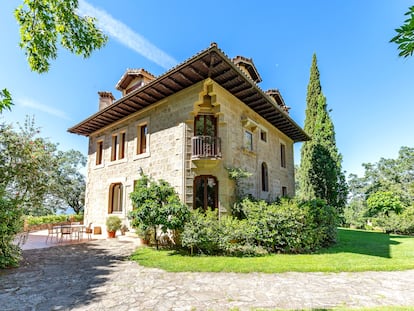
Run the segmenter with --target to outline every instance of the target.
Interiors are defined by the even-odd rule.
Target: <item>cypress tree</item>
[[[339,153],[336,144],[334,126],[330,118],[327,108],[326,99],[323,94],[320,82],[320,74],[318,69],[316,56],[314,53],[310,73],[310,78],[307,91],[307,104],[304,130],[312,139],[304,143],[301,149],[301,162],[298,173],[299,183],[298,196],[303,199],[307,200],[317,198],[326,200],[328,204],[337,207],[340,213],[346,202],[347,189],[344,174],[341,167],[342,157]]]

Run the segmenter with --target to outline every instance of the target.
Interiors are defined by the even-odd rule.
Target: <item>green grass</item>
[[[259,257],[235,257],[213,256],[193,256],[185,255],[169,250],[163,250],[157,251],[151,248],[140,248],[130,257],[141,265],[148,267],[156,267],[167,271],[176,272],[190,271],[195,272],[235,272],[246,273],[253,272],[276,273],[292,271],[301,272],[343,272],[366,271],[389,271],[414,269],[414,237],[391,235],[380,233],[346,229],[338,229],[338,243],[332,247],[313,254],[295,255],[278,254]]]
[[[359,308],[337,307],[335,307],[331,309],[311,309],[293,310],[296,311],[413,311],[414,307],[400,306],[383,306],[379,307],[375,307]],[[278,311],[287,310],[285,309],[275,309],[271,310],[265,309],[268,311]],[[254,309],[251,311],[266,311],[263,309]],[[235,311],[239,309],[237,309],[231,309],[227,311]]]

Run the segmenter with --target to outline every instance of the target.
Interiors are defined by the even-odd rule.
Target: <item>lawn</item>
[[[156,267],[167,271],[176,272],[188,271],[197,272],[239,272],[243,273],[254,272],[275,273],[292,271],[301,272],[339,272],[370,271],[388,271],[414,269],[414,237],[391,235],[381,233],[347,229],[338,229],[338,243],[330,248],[321,250],[313,254],[293,255],[281,254],[258,257],[235,257],[213,256],[191,256],[181,254],[175,251],[167,250],[157,251],[151,248],[140,248],[130,257],[141,265],[148,267]]]

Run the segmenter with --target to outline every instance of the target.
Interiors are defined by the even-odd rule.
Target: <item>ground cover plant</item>
[[[157,251],[148,247],[139,249],[130,257],[141,265],[148,267],[155,267],[174,272],[188,271],[197,272],[239,272],[246,273],[253,272],[276,273],[292,271],[301,272],[321,272],[388,271],[414,269],[414,237],[339,228],[338,233],[338,243],[331,247],[322,249],[312,254],[274,254],[256,257],[195,256],[190,256],[186,253],[170,250]]]

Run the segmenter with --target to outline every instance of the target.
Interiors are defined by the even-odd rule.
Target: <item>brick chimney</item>
[[[100,111],[111,105],[114,102],[115,98],[111,92],[110,92],[100,91],[102,92],[98,92],[99,98],[99,111]]]

